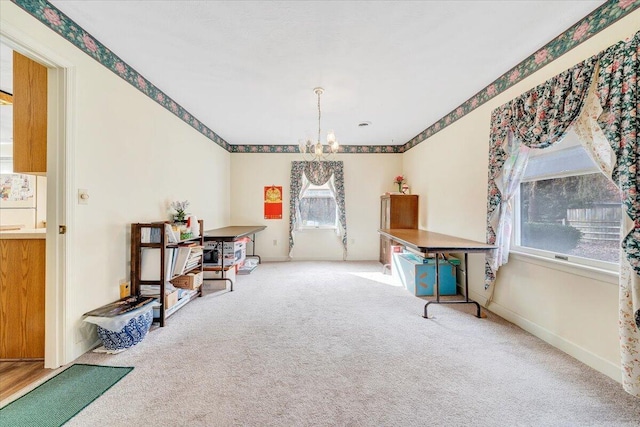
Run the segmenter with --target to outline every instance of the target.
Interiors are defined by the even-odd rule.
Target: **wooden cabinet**
[[[14,173],[46,174],[47,153],[47,68],[32,60],[14,51],[13,58],[13,169]]]
[[[418,195],[399,195],[385,195],[381,196],[380,207],[380,229],[418,229],[418,203],[419,199]],[[390,246],[394,243],[387,237],[380,236],[380,262],[384,264],[391,264],[391,257]]]
[[[166,292],[166,283],[188,273],[200,273],[202,279],[203,271],[203,265],[202,250],[204,241],[203,232],[203,220],[198,220],[201,231],[200,236],[171,242],[166,228],[169,224],[164,222],[144,223],[135,223],[131,225],[131,271],[130,275],[132,295],[155,296],[160,304],[158,317],[154,316],[154,320],[163,328],[166,319],[194,298],[203,294],[201,284],[197,289],[179,292],[183,295],[179,300],[177,294],[172,294],[168,298]],[[194,250],[199,250],[199,260],[193,265],[189,266],[188,259],[184,258],[186,269],[180,274],[174,274],[174,268],[179,259],[178,253],[180,248],[190,248]],[[151,292],[142,288],[148,286]]]
[[[44,359],[45,326],[45,239],[0,239],[0,359]]]

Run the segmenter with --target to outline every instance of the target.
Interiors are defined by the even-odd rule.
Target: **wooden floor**
[[[44,369],[44,361],[0,361],[0,402],[22,389],[37,381],[50,373],[51,369]]]

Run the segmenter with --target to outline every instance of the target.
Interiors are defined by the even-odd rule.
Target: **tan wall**
[[[640,28],[640,11],[636,11],[542,69],[404,154],[403,167],[413,191],[421,194],[421,227],[462,237],[484,241],[486,232],[486,219],[489,129],[492,110],[560,72],[615,43],[632,35]],[[619,381],[620,377],[617,322],[617,287],[611,275],[588,272],[563,271],[555,264],[543,263],[527,258],[513,258],[499,271],[494,300],[490,309]],[[483,302],[487,296],[483,287],[484,267],[484,256],[472,255],[470,259],[470,282],[472,297]]]
[[[267,260],[286,260],[288,253],[290,182],[291,161],[303,159],[298,154],[246,154],[234,153],[231,157],[231,187],[233,196],[231,202],[232,223],[236,225],[249,224],[264,224],[268,227],[256,236],[257,241],[256,252]],[[334,158],[344,162],[345,195],[348,235],[348,260],[378,260],[379,246],[379,237],[377,233],[379,226],[379,211],[380,195],[387,191],[393,191],[392,178],[401,172],[402,154],[344,154]],[[292,258],[298,260],[309,259],[342,260],[342,245],[332,230],[310,230],[297,233],[295,246]],[[283,186],[283,220],[264,220],[263,195],[264,186]]]
[[[62,363],[69,362],[89,349],[96,337],[88,332],[81,319],[83,313],[119,298],[119,281],[129,277],[129,223],[169,219],[168,204],[175,200],[190,200],[190,211],[204,221],[207,228],[227,225],[229,221],[230,178],[230,154],[196,131],[12,3],[3,1],[0,5],[1,31],[19,35],[18,40],[45,56],[54,56],[74,71],[71,82],[72,126],[69,130],[71,143],[67,157],[72,173],[69,177],[70,196],[75,198],[78,188],[87,189],[90,195],[88,205],[71,204],[67,240],[68,259],[71,263],[66,278],[66,317],[63,322],[66,352]]]

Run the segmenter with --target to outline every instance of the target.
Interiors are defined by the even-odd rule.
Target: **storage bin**
[[[185,289],[194,290],[201,286],[203,282],[203,271],[198,273],[190,273],[186,275],[182,275],[175,278],[170,282],[177,288]]]
[[[406,253],[393,253],[392,258],[393,266],[392,271],[392,275],[397,278],[408,291],[417,296],[431,296],[435,295],[434,284],[435,286],[435,259],[421,257],[417,255],[405,252]],[[440,260],[439,265],[439,291],[440,295],[457,295],[457,290],[456,278],[457,266],[461,262],[455,258],[451,258],[448,260]]]
[[[178,293],[177,289],[172,291],[165,291],[164,308],[166,310],[176,304],[178,300]]]

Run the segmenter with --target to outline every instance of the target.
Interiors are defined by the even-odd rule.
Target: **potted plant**
[[[186,201],[176,201],[171,203],[171,207],[175,212],[173,215],[173,222],[179,224],[186,224],[186,215],[187,217],[186,208],[190,205],[189,201],[185,200]]]

